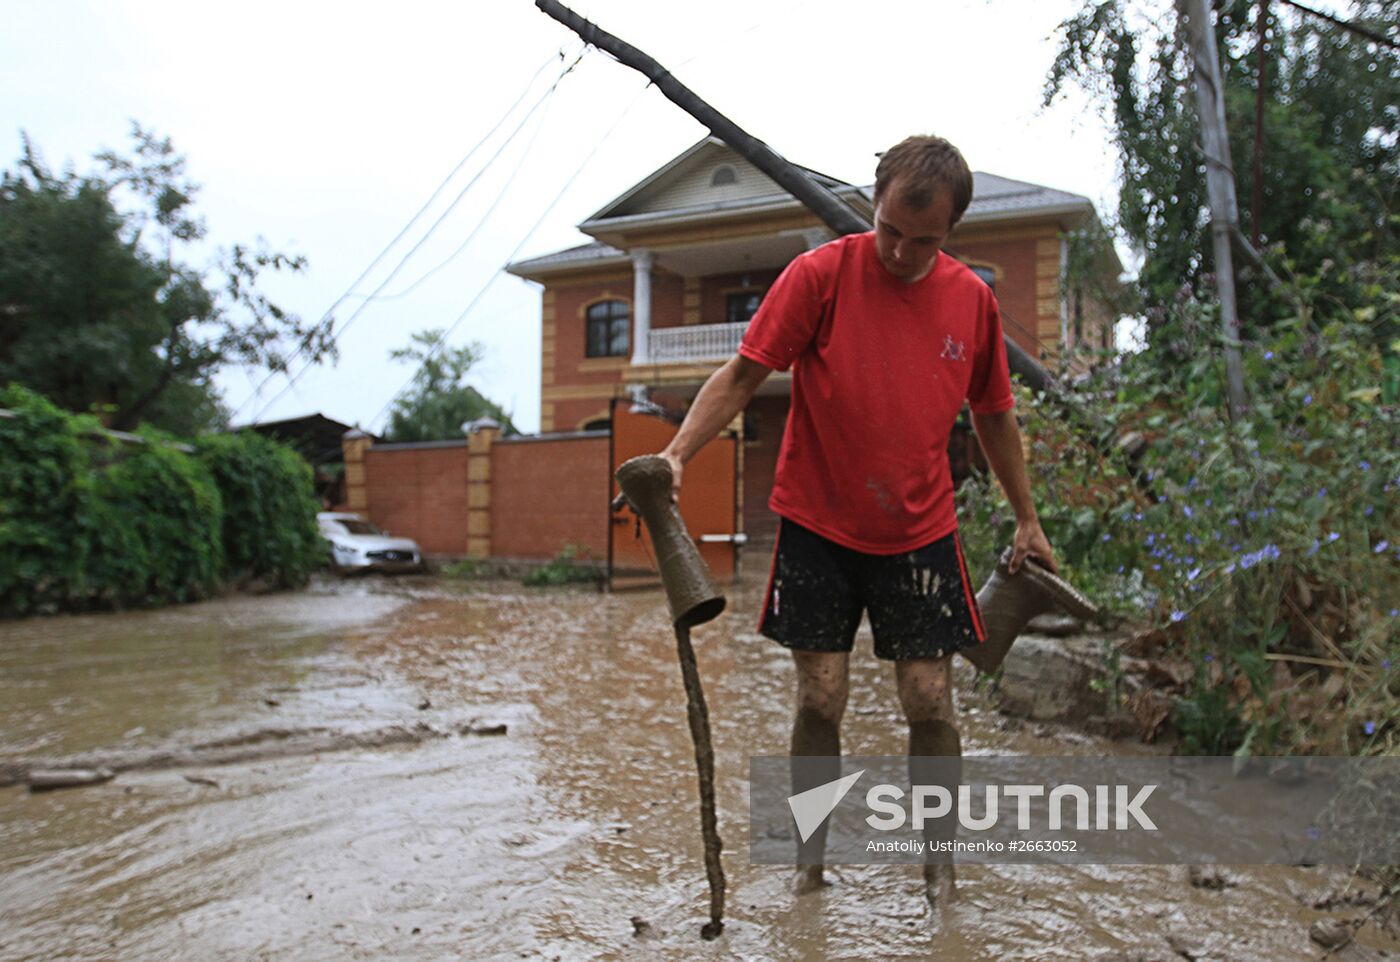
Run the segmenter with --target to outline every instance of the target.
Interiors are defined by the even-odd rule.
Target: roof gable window
[[[733,167],[729,165],[720,165],[713,172],[710,179],[710,186],[715,187],[729,185],[737,184],[737,176]]]
[[[625,300],[608,300],[590,305],[586,311],[586,357],[616,357],[629,355],[630,349],[630,306]]]

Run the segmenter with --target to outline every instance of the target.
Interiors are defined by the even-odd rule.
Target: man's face
[[[950,193],[945,190],[937,190],[931,203],[923,209],[911,208],[901,200],[902,184],[896,181],[887,186],[876,203],[874,218],[876,248],[881,263],[894,277],[906,283],[918,282],[929,273],[940,249],[951,230],[953,203]]]

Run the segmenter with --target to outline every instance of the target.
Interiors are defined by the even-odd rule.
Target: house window
[[[607,357],[626,356],[630,350],[630,309],[627,302],[619,300],[610,300],[590,305],[586,310],[586,357]]]
[[[737,181],[737,177],[733,167],[727,165],[723,165],[716,168],[713,173],[710,182],[712,187],[728,185],[734,185]]]
[[[989,267],[969,265],[971,270],[990,288],[995,292],[996,281],[995,270]]]
[[[752,318],[758,309],[762,299],[762,292],[756,291],[729,293],[726,298],[726,318],[729,323],[737,323],[746,322]]]

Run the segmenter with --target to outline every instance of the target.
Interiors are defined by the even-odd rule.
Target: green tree
[[[499,422],[507,435],[519,433],[504,410],[464,382],[471,369],[481,360],[483,350],[479,342],[459,347],[441,346],[445,331],[434,329],[411,334],[412,345],[390,351],[390,358],[397,361],[411,361],[418,365],[417,375],[408,393],[396,400],[391,410],[386,435],[390,441],[421,441],[461,439],[463,423],[488,416]]]
[[[1400,165],[1400,56],[1392,49],[1274,3],[1262,48],[1256,31],[1257,2],[1222,0],[1216,7],[1233,165],[1245,233],[1257,232],[1269,261],[1283,275],[1304,280],[1305,293],[1351,304],[1363,303],[1396,250]],[[1202,158],[1188,61],[1172,5],[1164,1],[1091,0],[1059,27],[1060,46],[1046,83],[1045,100],[1049,105],[1069,84],[1077,84],[1100,102],[1110,122],[1120,160],[1119,227],[1144,258],[1138,284],[1153,336],[1183,288],[1196,293],[1213,269]],[[1247,264],[1241,268],[1241,315],[1248,333],[1286,312],[1262,276]],[[1356,4],[1349,18],[1381,35],[1400,36],[1400,1],[1366,0]],[[1262,202],[1256,223],[1252,211],[1255,100],[1262,68],[1264,100]],[[1390,324],[1375,328],[1380,339],[1395,336]]]
[[[206,228],[191,207],[198,187],[187,179],[184,159],[169,142],[133,123],[131,154],[98,153],[99,170],[85,175],[52,172],[26,137],[17,167],[0,178],[0,362],[0,384],[18,381],[73,411],[102,410],[113,427],[130,430],[142,422],[185,434],[220,425],[226,419],[210,380],[216,370],[234,362],[284,370],[293,350],[316,360],[333,353],[329,320],[309,326],[268,299],[257,287],[262,271],[302,270],[305,260],[270,250],[263,241],[218,250],[209,262],[200,265],[181,259],[206,236]]]

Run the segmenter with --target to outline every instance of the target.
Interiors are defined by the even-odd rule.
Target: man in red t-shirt
[[[822,764],[794,765],[794,793],[839,777],[839,724],[847,701],[849,656],[861,614],[868,611],[877,657],[895,661],[898,694],[910,728],[911,775],[921,785],[920,760],[961,757],[950,683],[951,655],[985,636],[959,542],[947,450],[951,430],[965,400],[981,445],[1018,518],[1010,570],[1015,573],[1029,554],[1054,571],[1054,559],[1032,502],[1014,410],[998,308],[990,288],[940,248],[972,199],[972,175],[959,151],[941,137],[910,137],[883,154],[876,170],[874,231],[838,239],[797,257],[774,283],[748,328],[737,354],[705,382],[674,440],[664,449],[679,493],[683,464],[740,412],[772,370],[793,370],[792,399],[769,506],[780,516],[779,538],[759,630],[794,652],[798,701],[790,754],[822,758]],[[821,887],[825,826],[798,847],[797,891]],[[937,897],[940,872],[928,866],[929,896]]]

